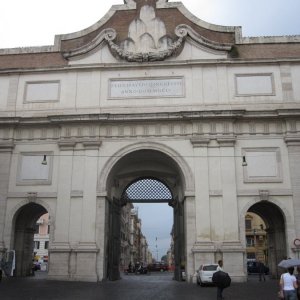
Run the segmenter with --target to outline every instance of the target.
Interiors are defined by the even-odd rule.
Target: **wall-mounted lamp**
[[[46,156],[45,154],[43,157],[43,159],[41,163],[43,165],[47,165],[47,161]]]
[[[243,168],[245,166],[247,166],[247,164],[246,157],[244,156],[241,158],[243,159],[242,164]]]

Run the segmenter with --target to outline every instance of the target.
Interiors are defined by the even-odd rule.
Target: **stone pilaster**
[[[208,157],[208,144],[211,139],[198,137],[196,138],[192,138],[191,142],[194,148],[194,165],[195,187],[195,210],[197,218],[196,219],[196,233],[198,242],[206,242],[211,241],[211,224],[210,215],[209,182],[209,178],[208,174],[209,170]]]
[[[290,101],[294,101],[293,80],[292,77],[291,65],[289,64],[280,64],[280,72],[282,88],[283,97],[283,101],[290,102]]]
[[[55,218],[53,241],[50,245],[49,254],[51,258],[49,264],[48,278],[52,279],[53,278],[61,280],[68,280],[72,275],[73,270],[72,265],[72,259],[69,235],[70,235],[70,208],[71,198],[72,182],[73,160],[74,148],[77,143],[71,140],[67,140],[65,141],[59,141],[58,144],[60,151],[58,167],[58,175],[57,198]]]
[[[61,141],[58,143],[60,150],[59,162],[58,179],[58,190],[57,195],[56,214],[54,232],[54,237],[52,245],[52,250],[69,249],[69,233],[70,211],[70,207],[72,184],[73,158],[73,150],[75,146],[75,142],[71,140],[67,141]]]
[[[235,137],[217,138],[217,141],[220,147],[220,153],[221,175],[222,188],[223,202],[223,216],[224,238],[224,242],[230,242],[239,240],[239,230],[238,207],[237,202],[236,179],[235,152],[234,146],[236,141]]]
[[[300,236],[300,171],[299,173],[300,167],[300,157],[299,159],[300,151],[300,136],[287,136],[285,139],[286,144],[287,144],[289,160],[289,165],[291,182],[293,195],[294,217],[294,222],[295,226],[296,236],[298,239]]]
[[[4,247],[8,247],[9,246],[4,244],[4,237],[5,219],[7,200],[7,196],[9,183],[10,165],[12,154],[12,152],[14,148],[14,143],[9,141],[5,142],[0,142],[0,198],[0,249],[0,253]]]
[[[85,151],[84,180],[83,193],[82,222],[81,231],[80,246],[90,248],[93,244],[95,248],[95,234],[96,228],[95,228],[97,200],[97,188],[98,170],[98,166],[99,148],[101,144],[101,141],[90,141],[86,142],[83,142],[83,144]]]
[[[195,197],[187,197],[185,198],[184,207],[184,211],[185,217],[184,215],[185,225],[185,240],[187,253],[186,254],[186,272],[188,282],[193,280],[193,276],[195,272],[194,267],[194,258],[192,250],[194,243],[195,245],[196,239],[196,222],[195,201]]]
[[[106,263],[105,250],[107,245],[107,241],[105,240],[107,227],[105,222],[107,222],[108,216],[107,212],[108,208],[107,199],[106,200],[106,195],[98,195],[97,201],[96,220],[96,243],[98,248],[101,249],[97,254],[96,273],[97,271],[98,281],[99,281],[103,280],[106,274]]]

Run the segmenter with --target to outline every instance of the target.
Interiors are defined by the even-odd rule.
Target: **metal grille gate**
[[[135,182],[130,184],[125,190],[121,198],[121,203],[125,204],[129,202],[134,203],[169,203],[173,200],[172,194],[168,187],[163,183],[157,179],[149,178],[143,178],[145,179],[140,179]]]

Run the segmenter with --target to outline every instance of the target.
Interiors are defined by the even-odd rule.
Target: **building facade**
[[[224,267],[235,281],[247,280],[245,218],[248,213],[255,213],[264,220],[268,244],[268,262],[272,276],[278,275],[277,263],[285,256],[294,257],[294,240],[300,236],[300,84],[300,36],[244,38],[240,27],[213,25],[199,19],[186,10],[182,3],[163,0],[125,0],[123,4],[115,6],[97,23],[79,32],[56,36],[53,46],[0,50],[0,252],[5,248],[16,250],[16,276],[23,276],[32,263],[34,226],[39,217],[46,213],[50,215],[49,268],[48,278],[56,280],[74,280],[95,281],[119,279],[121,209],[128,201],[123,192],[139,179],[155,179],[163,184],[171,196],[161,197],[174,209],[174,248],[175,278],[180,280],[181,268],[185,269],[187,281],[194,281],[196,268],[201,264],[223,259]]]
[[[50,227],[49,217],[49,213],[43,215],[37,220],[36,225],[36,230],[34,236],[34,258],[38,261],[48,262],[49,237]]]
[[[268,249],[267,244],[268,246],[266,227],[263,220],[257,215],[249,212],[246,216],[245,220],[246,236],[246,251],[248,260],[253,260],[260,261],[264,263],[268,263]]]

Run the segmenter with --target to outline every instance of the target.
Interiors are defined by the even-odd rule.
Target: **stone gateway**
[[[56,280],[91,281],[114,280],[120,278],[120,214],[128,199],[124,196],[128,186],[140,179],[153,179],[163,183],[170,196],[166,200],[174,210],[174,233],[175,278],[180,281],[183,268],[188,282],[195,282],[197,270],[201,264],[222,260],[233,281],[247,281],[247,244],[245,218],[255,213],[264,221],[268,245],[263,254],[272,276],[278,276],[277,263],[285,257],[296,257],[298,249],[293,242],[300,234],[300,36],[244,38],[240,27],[230,27],[210,24],[192,15],[181,2],[169,2],[165,0],[128,0],[114,7],[100,20],[88,28],[78,32],[56,36],[54,45],[50,46],[14,49],[0,49],[0,252],[15,250],[15,276],[29,275],[32,267],[33,237],[36,221],[45,213],[49,214],[50,229],[48,278]]]

